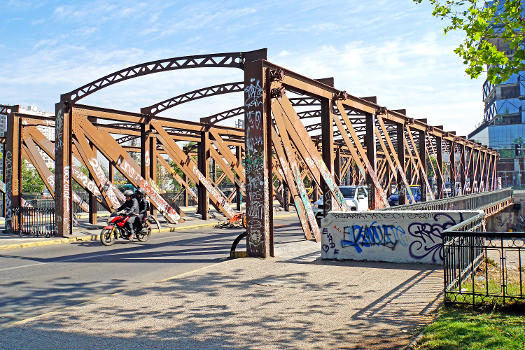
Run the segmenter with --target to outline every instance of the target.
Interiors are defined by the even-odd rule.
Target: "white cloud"
[[[42,47],[48,46],[52,46],[56,44],[57,42],[57,40],[53,39],[45,39],[39,41],[33,46],[33,50],[36,50]]]
[[[419,118],[427,117],[431,125],[443,124],[446,130],[457,130],[459,134],[467,134],[482,117],[481,80],[473,81],[466,77],[458,58],[452,52],[452,47],[442,46],[434,34],[428,34],[417,42],[407,38],[384,42],[351,41],[340,47],[327,45],[307,52],[289,52],[285,55],[279,54],[269,60],[312,78],[334,76],[336,87],[357,96],[378,96],[378,103],[391,109],[406,108],[410,117]]]

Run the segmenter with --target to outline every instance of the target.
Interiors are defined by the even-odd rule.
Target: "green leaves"
[[[524,8],[520,0],[514,0],[496,1],[488,3],[484,1],[470,0],[427,0],[434,7],[432,15],[448,23],[444,27],[445,34],[451,31],[463,31],[466,39],[453,51],[459,56],[467,66],[465,71],[473,79],[479,77],[483,72],[487,72],[488,79],[493,83],[500,83],[509,79],[511,75],[525,69],[524,61],[525,57],[524,43],[525,33],[525,19],[522,15]],[[420,4],[423,0],[412,0]]]
[[[27,162],[23,161],[21,166],[22,174],[22,192],[30,194],[41,194],[45,187],[43,180],[40,177],[37,171],[33,168],[28,167]]]

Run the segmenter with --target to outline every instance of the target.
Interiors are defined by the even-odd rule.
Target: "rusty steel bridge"
[[[497,187],[496,170],[498,155],[496,151],[438,126],[429,125],[426,119],[409,118],[405,110],[392,110],[378,104],[376,97],[357,97],[335,88],[333,78],[313,79],[268,62],[266,48],[254,51],[224,53],[178,57],[143,63],[114,72],[60,96],[53,118],[21,113],[19,106],[1,105],[0,114],[7,115],[8,127],[4,142],[5,217],[7,229],[11,229],[20,221],[13,209],[27,205],[22,197],[21,163],[23,158],[35,167],[55,201],[56,229],[59,236],[71,235],[73,228],[73,203],[89,214],[90,222],[97,223],[97,205],[113,211],[125,198],[112,180],[117,170],[134,186],[143,188],[157,213],[174,225],[183,220],[186,213],[162,196],[155,184],[158,167],[163,167],[183,189],[183,195],[198,203],[198,213],[207,220],[209,203],[227,218],[237,218],[241,212],[241,195],[246,199],[247,255],[265,257],[273,255],[273,204],[275,199],[286,211],[291,203],[295,206],[306,239],[320,240],[320,230],[312,209],[312,201],[324,195],[324,211],[349,209],[338,187],[342,184],[365,185],[369,188],[371,209],[387,208],[392,189],[398,187],[400,205],[415,201],[410,186],[417,185],[421,190],[421,200],[428,203],[450,197],[495,191]],[[233,68],[244,70],[244,81],[228,82],[187,92],[142,108],[138,111],[126,111],[81,104],[82,99],[111,85],[150,74],[207,67]],[[244,97],[237,107],[204,117],[198,123],[161,116],[166,110],[197,100],[219,95],[242,92]],[[244,128],[221,125],[225,120],[244,115]],[[38,126],[55,127],[55,141],[47,139]],[[234,185],[233,193],[225,195],[218,186],[226,179]],[[86,202],[73,189],[72,180],[90,195]],[[42,151],[55,161],[54,174],[44,163]],[[437,191],[432,190],[427,169],[436,175]],[[105,173],[99,161],[101,155],[109,161],[109,174]],[[180,147],[180,141],[191,142],[191,147]],[[76,164],[80,163],[89,171],[87,176]],[[140,140],[140,146],[129,145],[132,140]],[[222,170],[221,176],[215,177],[215,168]],[[450,190],[445,187],[446,178],[451,182]]]

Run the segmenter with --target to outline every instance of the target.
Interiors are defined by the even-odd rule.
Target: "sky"
[[[61,95],[117,70],[143,62],[172,57],[221,52],[236,52],[268,48],[268,60],[311,78],[335,77],[335,87],[356,96],[377,96],[379,104],[391,109],[406,109],[410,118],[427,118],[430,125],[443,125],[446,131],[457,131],[457,135],[467,135],[481,122],[483,113],[482,92],[483,77],[473,81],[465,74],[462,60],[452,52],[462,38],[462,33],[442,33],[443,22],[431,16],[432,8],[427,4],[415,4],[412,0],[282,1],[183,1],[155,0],[140,2],[119,0],[69,1],[52,1],[0,0],[0,104],[36,105],[40,110],[52,112]],[[137,112],[141,108],[188,91],[212,85],[244,80],[242,70],[223,68],[205,68],[161,73],[135,79],[111,86],[85,98],[80,103]],[[166,111],[165,116],[193,120],[242,105],[242,95],[229,94],[183,105],[176,109]]]

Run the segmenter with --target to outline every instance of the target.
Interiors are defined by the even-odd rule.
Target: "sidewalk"
[[[25,236],[21,237],[19,235],[10,233],[0,233],[0,250],[7,250],[61,244],[90,241],[98,241],[101,229],[105,226],[109,213],[103,211],[99,216],[97,225],[92,225],[88,223],[87,214],[80,215],[79,220],[79,225],[73,228],[73,234],[69,237],[60,238],[54,237],[49,238]],[[203,227],[211,227],[226,220],[226,218],[214,210],[210,210],[210,219],[203,220],[195,213],[196,209],[192,207],[181,208],[188,216],[184,218],[185,222],[177,224],[169,224],[159,215],[159,219],[161,226],[160,230],[153,230],[152,234],[163,232],[172,232],[187,229],[195,229]],[[295,212],[292,208],[290,212],[280,211],[275,213],[274,218],[296,216]]]
[[[319,245],[312,242],[304,241],[294,244],[294,250],[282,245],[276,248],[277,258],[264,260],[251,258],[229,260],[153,283],[94,300],[37,317],[20,321],[0,330],[0,349],[285,349],[401,349],[407,346],[420,327],[430,322],[439,300],[442,287],[441,269],[437,266],[355,262],[320,261]]]

